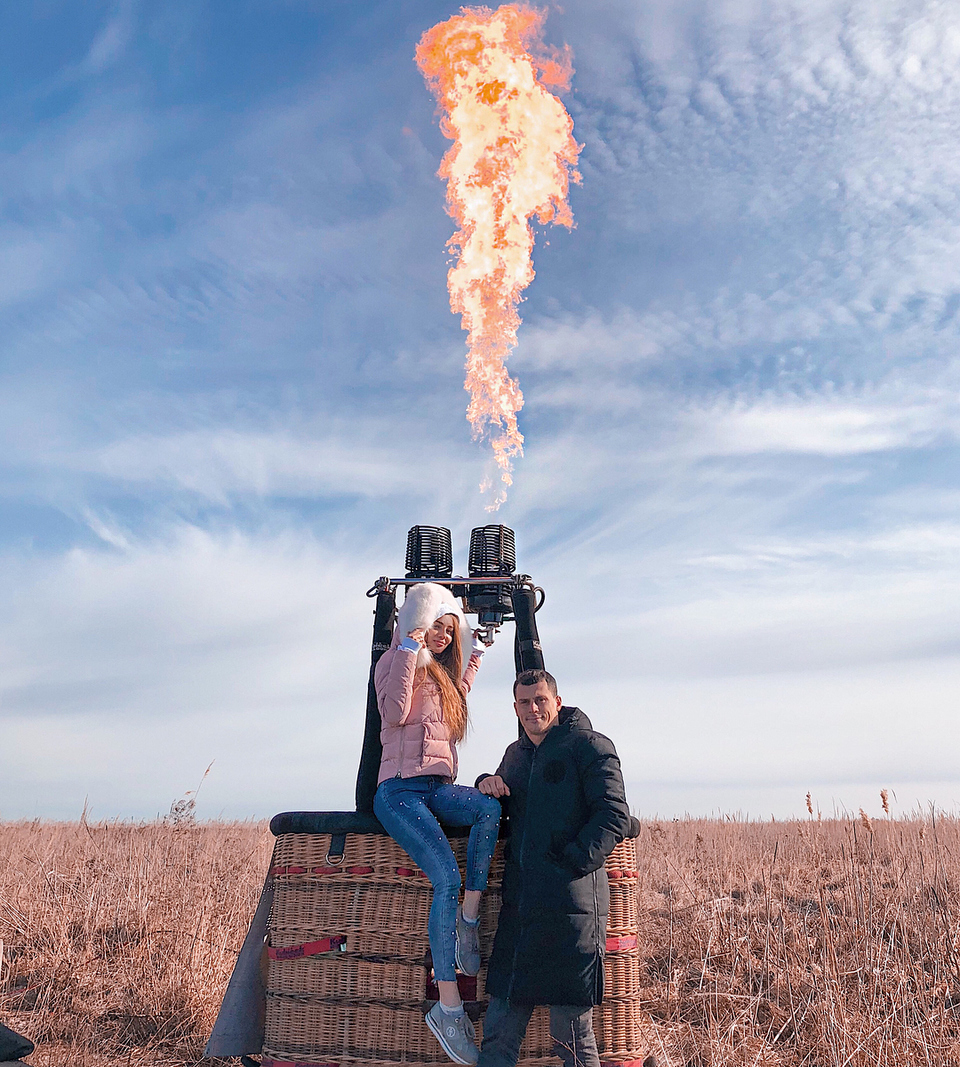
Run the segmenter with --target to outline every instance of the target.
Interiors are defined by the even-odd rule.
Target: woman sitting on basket
[[[467,724],[466,696],[479,668],[484,647],[474,635],[469,660],[464,670],[462,648],[472,639],[461,609],[447,588],[426,582],[412,587],[401,606],[393,644],[376,665],[375,682],[381,719],[382,758],[373,809],[385,829],[430,878],[434,891],[428,925],[429,941],[440,999],[425,1020],[453,1062],[473,1066],[478,1059],[473,1025],[464,1012],[456,981],[456,969],[467,975],[477,975],[480,965],[478,934],[480,900],[497,839],[501,809],[498,801],[472,788],[453,784],[457,774],[457,743],[463,739]],[[449,826],[470,826],[463,906],[458,908],[461,873],[440,822]]]

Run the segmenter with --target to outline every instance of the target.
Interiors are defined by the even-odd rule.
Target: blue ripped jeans
[[[466,890],[484,890],[487,884],[487,874],[497,840],[501,810],[499,802],[474,788],[455,785],[442,777],[429,775],[406,778],[390,778],[380,784],[374,797],[374,812],[391,837],[405,850],[430,879],[434,890],[428,925],[428,930],[435,980],[455,981],[456,914],[461,884],[460,871],[441,824],[470,827],[467,852]]]

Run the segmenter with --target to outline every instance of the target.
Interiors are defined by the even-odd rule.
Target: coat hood
[[[460,605],[447,588],[438,584],[423,582],[409,588],[398,613],[397,632],[401,640],[413,629],[428,629],[438,618],[448,614],[456,616],[459,624],[461,651],[464,662],[469,659],[471,647],[471,631]],[[421,649],[417,659],[417,666],[424,666],[432,660],[431,654],[425,649]]]
[[[591,721],[585,713],[580,709],[574,706],[567,706],[565,705],[561,707],[558,718],[558,725],[562,725],[569,724],[570,729],[579,730],[592,731],[593,729]]]

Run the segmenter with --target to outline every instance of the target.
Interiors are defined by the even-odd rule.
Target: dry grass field
[[[644,824],[638,847],[640,859],[641,946],[648,1048],[667,1067],[868,1067],[960,1067],[960,824],[955,818],[919,816],[911,820],[858,819],[779,822],[695,820]],[[49,1067],[197,1063],[261,888],[272,841],[263,823],[197,823],[183,819],[149,824],[0,823],[0,1019],[38,1042],[32,1063]]]
[[[150,823],[0,823],[0,940],[3,949],[0,983],[0,1021],[29,1037],[39,1046],[29,1062],[44,1067],[102,1067],[106,1065],[185,1064],[198,1062],[259,895],[273,842],[265,823],[200,823],[187,818]]]

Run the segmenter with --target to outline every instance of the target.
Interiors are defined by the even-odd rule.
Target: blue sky
[[[447,303],[445,242],[452,230],[436,170],[446,145],[412,54],[421,32],[459,10],[453,3],[269,0],[72,3],[34,0],[0,12],[0,668],[0,817],[49,816],[145,817],[164,811],[215,761],[198,800],[203,816],[267,816],[280,809],[350,807],[360,738],[371,618],[365,591],[379,574],[400,572],[407,527],[418,522],[450,525],[461,567],[471,527],[488,521],[477,487],[489,464],[464,421],[463,334]],[[540,621],[545,650],[568,702],[581,705],[620,748],[632,805],[642,813],[802,813],[807,790],[821,806],[878,809],[880,787],[895,788],[899,808],[960,800],[954,721],[960,682],[960,146],[960,8],[928,2],[569,0],[546,23],[549,40],[571,45],[576,72],[569,96],[584,182],[571,193],[577,228],[542,233],[512,369],[525,392],[526,452],[500,519],[516,529],[520,565],[548,590]],[[462,758],[465,780],[490,767],[512,736],[509,641],[493,648],[472,699],[474,728]]]

